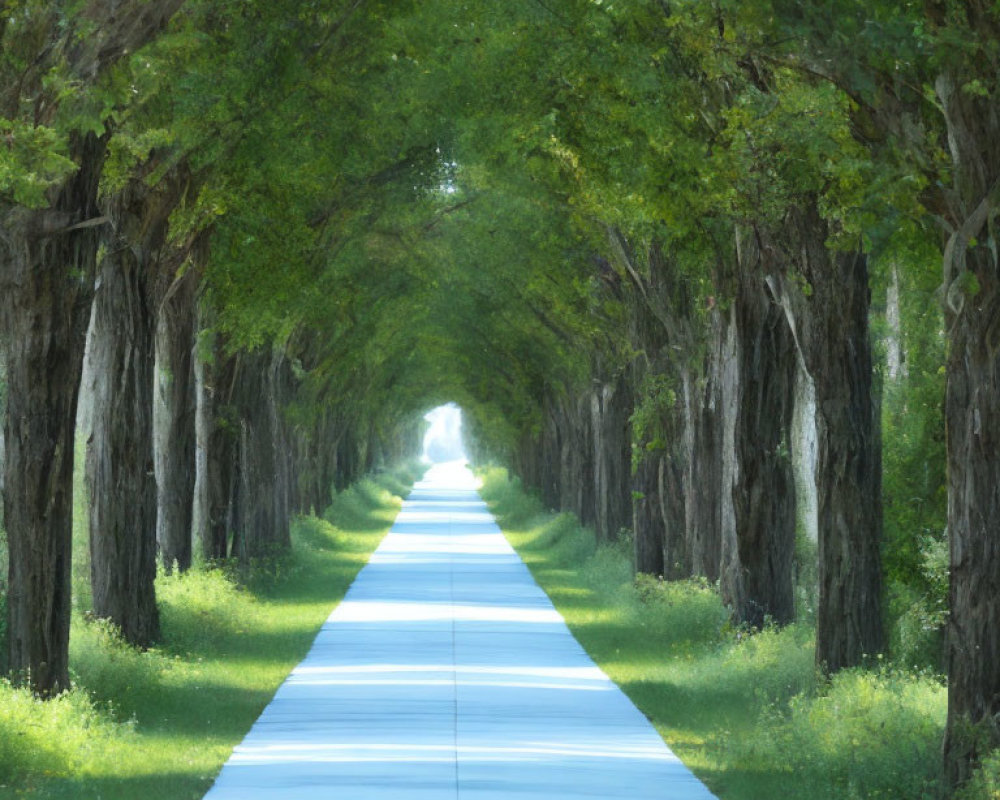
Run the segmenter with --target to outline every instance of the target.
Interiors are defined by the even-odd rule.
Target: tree
[[[2,190],[3,324],[10,391],[6,417],[5,516],[10,550],[8,648],[10,669],[41,694],[53,694],[68,686],[69,568],[74,420],[87,316],[102,218],[96,200],[106,140],[101,96],[93,91],[115,61],[153,38],[181,5],[181,0],[119,4],[95,1],[74,12],[60,5],[29,3],[17,17],[4,20],[0,110],[15,166],[5,171]]]

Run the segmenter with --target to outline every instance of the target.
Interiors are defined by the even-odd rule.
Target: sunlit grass
[[[760,800],[764,798],[921,800],[941,797],[940,748],[946,713],[946,689],[938,676],[886,667],[875,671],[849,670],[827,681],[814,670],[814,630],[807,620],[782,628],[749,633],[732,629],[715,587],[696,580],[668,583],[647,576],[633,581],[630,552],[626,546],[596,546],[592,532],[582,528],[570,514],[550,515],[501,470],[486,470],[483,493],[497,514],[505,533],[592,657],[644,712],[675,752],[722,800]],[[997,795],[982,792],[968,797],[996,800]]]
[[[54,702],[42,703],[23,691],[0,683],[0,797],[126,800],[201,798],[235,745],[240,741],[291,668],[302,659],[324,620],[388,529],[416,472],[403,470],[368,480],[337,496],[324,519],[302,518],[293,524],[293,555],[276,562],[261,563],[249,573],[221,569],[192,571],[185,575],[160,575],[156,583],[164,634],[160,646],[143,653],[123,644],[109,625],[85,621],[78,598],[71,636],[71,669],[75,688]]]

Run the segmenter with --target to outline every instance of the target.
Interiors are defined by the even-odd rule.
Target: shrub
[[[969,781],[954,794],[954,800],[1000,800],[1000,750],[996,750],[982,760],[980,766],[973,774]]]
[[[720,641],[729,616],[719,597],[718,592],[704,579],[698,578],[676,581],[666,581],[658,577],[640,574],[634,579],[635,590],[639,605],[640,624],[644,625],[650,636],[666,646],[706,644]]]
[[[745,766],[794,774],[796,783],[812,796],[846,798],[898,798],[902,800],[931,800],[940,794],[940,744],[945,716],[946,691],[934,677],[892,669],[877,671],[853,669],[837,673],[815,693],[804,692],[792,698],[786,709],[774,703],[761,715],[752,734],[731,742],[735,761]]]
[[[116,724],[94,706],[86,692],[74,689],[46,702],[35,698],[28,689],[14,687],[5,680],[0,680],[0,787],[17,782],[30,775],[67,776],[77,773],[88,761],[91,756],[98,753],[112,741],[130,735],[131,726]]]
[[[130,721],[136,717],[145,697],[156,691],[169,664],[163,656],[155,651],[143,652],[123,640],[118,629],[107,620],[84,621],[77,619],[72,630],[70,657],[74,687],[87,693],[97,705],[119,721]]]

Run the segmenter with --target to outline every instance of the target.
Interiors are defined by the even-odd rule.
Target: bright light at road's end
[[[461,408],[452,403],[434,408],[423,417],[431,424],[424,437],[422,460],[426,463],[441,463],[467,460],[461,436],[462,418]]]

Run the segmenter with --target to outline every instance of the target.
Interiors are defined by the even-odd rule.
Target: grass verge
[[[666,583],[646,576],[633,580],[630,551],[624,546],[596,547],[593,535],[570,514],[549,514],[501,469],[483,470],[484,492],[504,531],[590,655],[647,716],[675,752],[722,800],[760,800],[764,798],[924,800],[941,797],[940,748],[946,713],[946,690],[939,676],[887,666],[877,670],[846,670],[826,681],[813,667],[814,630],[807,622],[751,633],[731,628],[715,587],[698,580]],[[962,800],[997,800],[995,785],[984,771],[980,787],[971,785]]]
[[[83,615],[75,612],[71,634],[71,667],[75,688],[53,701],[39,702],[25,691],[0,682],[0,798],[32,798],[86,800],[188,800],[202,797],[231,751],[247,731],[292,667],[303,658],[317,631],[390,526],[406,490],[417,475],[413,467],[367,479],[337,496],[323,518],[307,517],[293,523],[293,554],[278,561],[266,562],[240,577],[225,569],[194,570],[184,575],[159,575],[157,585],[164,637],[160,646],[142,653],[122,643],[109,625],[84,621]]]

